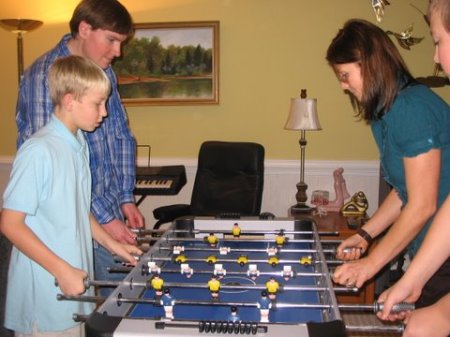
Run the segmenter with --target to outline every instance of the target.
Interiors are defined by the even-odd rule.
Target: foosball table
[[[273,337],[322,337],[346,336],[346,330],[335,295],[335,291],[353,291],[332,286],[326,254],[330,251],[323,249],[314,221],[288,218],[263,219],[253,218],[230,219],[196,218],[177,219],[140,259],[138,263],[116,287],[112,293],[85,321],[86,337],[186,336],[232,334],[250,334]]]

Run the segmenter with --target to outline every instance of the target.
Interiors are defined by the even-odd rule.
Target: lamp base
[[[298,204],[294,205],[290,208],[292,214],[293,213],[307,213],[311,212],[316,208],[314,207],[309,206],[304,203],[296,203]]]

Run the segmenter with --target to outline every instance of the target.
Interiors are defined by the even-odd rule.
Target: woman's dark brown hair
[[[344,26],[332,41],[327,51],[326,59],[332,67],[339,64],[356,63],[360,64],[363,83],[362,99],[359,103],[351,94],[352,103],[357,111],[357,115],[368,122],[380,119],[391,106],[397,94],[407,83],[411,82],[413,78],[395,45],[386,33],[376,25],[364,20],[353,19],[346,22]]]

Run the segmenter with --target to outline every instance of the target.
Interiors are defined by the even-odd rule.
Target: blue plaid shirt
[[[94,132],[84,132],[85,136],[89,145],[90,155],[90,164],[92,179],[92,201],[91,210],[99,223],[104,224],[109,222],[116,218],[123,220],[123,215],[120,209],[120,205],[126,203],[134,203],[133,191],[135,183],[136,144],[135,140],[129,128],[126,112],[121,102],[117,86],[117,79],[111,67],[105,70],[111,82],[112,91],[107,103],[108,116]],[[56,58],[71,55],[66,43],[72,37],[67,33],[54,48],[36,60],[24,74],[20,84],[19,96],[16,109],[16,121],[18,129],[17,149],[27,139],[49,121],[54,108],[49,95],[48,80],[47,76],[49,68]]]

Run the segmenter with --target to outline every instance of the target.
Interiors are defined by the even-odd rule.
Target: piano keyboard
[[[186,183],[186,176],[185,167],[181,165],[176,165],[172,166],[146,167],[136,167],[136,182],[134,192],[135,195],[140,196],[139,200],[135,203],[138,205],[142,202],[147,195],[176,195]]]
[[[136,183],[135,188],[148,189],[168,189],[172,188],[173,180],[169,179],[162,179],[164,180],[156,179],[140,179],[136,181]]]

